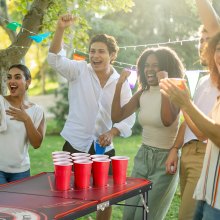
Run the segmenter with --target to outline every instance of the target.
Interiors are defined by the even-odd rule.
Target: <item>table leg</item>
[[[147,219],[148,216],[147,215],[149,211],[148,204],[148,192],[147,191],[142,194],[140,194],[143,205],[143,220],[147,220],[148,218]]]

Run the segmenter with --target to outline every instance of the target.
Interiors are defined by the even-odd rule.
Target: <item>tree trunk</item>
[[[32,41],[28,36],[33,35],[29,32],[33,32],[34,34],[38,34],[41,29],[43,18],[47,9],[49,8],[53,1],[54,0],[34,0],[28,12],[25,16],[22,23],[22,27],[15,39],[9,47],[3,50],[0,50],[0,68],[1,66],[0,73],[0,94],[1,94],[5,95],[6,91],[6,87],[5,83],[6,75],[8,71],[8,69],[12,64],[21,63],[22,58],[24,57],[28,50],[31,45]]]

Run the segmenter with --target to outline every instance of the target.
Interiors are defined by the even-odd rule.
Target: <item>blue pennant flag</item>
[[[49,36],[51,33],[52,32],[45,32],[47,33],[32,36],[29,36],[27,37],[33,40],[38,43],[39,43]]]

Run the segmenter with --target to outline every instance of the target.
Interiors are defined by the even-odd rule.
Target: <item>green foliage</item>
[[[55,119],[48,119],[46,122],[47,126],[46,133],[48,135],[59,135],[63,127],[62,124],[60,126]]]
[[[162,46],[169,46],[175,50],[181,58],[187,69],[194,69],[201,68],[199,63],[198,58],[196,46],[197,42],[196,41],[173,44],[169,44],[169,41],[175,41],[187,39],[192,37],[196,37],[199,24],[195,3],[189,0],[185,1],[175,0],[161,1],[163,0],[135,0],[135,7],[132,8],[132,12],[128,13],[120,12],[104,16],[109,20],[116,21],[115,25],[117,29],[118,24],[123,27],[124,37],[128,31],[136,35],[136,40],[129,45],[139,45],[155,44],[155,46],[160,45],[157,43],[163,43],[168,42]],[[126,62],[131,55],[139,53],[139,54],[146,48],[143,46],[135,50],[127,48],[123,56],[122,62]],[[128,40],[127,45],[130,43]],[[133,61],[132,64],[137,62]]]
[[[57,20],[59,16],[68,12],[69,12],[78,18],[75,25],[67,30],[66,29],[66,34],[64,40],[68,46],[70,50],[73,46],[73,48],[85,50],[89,39],[89,36],[87,32],[91,27],[90,21],[96,16],[103,16],[107,14],[122,10],[126,12],[131,11],[131,8],[134,4],[132,0],[89,0],[91,1],[83,0],[78,0],[77,3],[70,0],[62,1],[64,0],[54,0],[44,17],[43,29],[49,31],[53,32],[55,29]]]
[[[66,120],[66,119],[68,112],[69,107],[68,98],[68,88],[66,84],[61,84],[59,89],[56,90],[55,94],[57,97],[57,102],[56,102],[54,107],[52,107],[49,109],[54,115],[56,119],[56,124],[58,129],[63,127]]]
[[[28,91],[28,94],[31,96],[39,95],[43,93],[42,92],[41,84],[39,84],[39,80],[35,79],[33,80],[32,81],[31,86]],[[54,93],[54,92],[57,88],[58,87],[58,83],[55,81],[47,80],[46,83],[47,85],[46,89],[45,94],[50,94]]]
[[[194,2],[190,0],[183,1],[177,0],[169,0],[165,1],[159,0],[91,0],[80,0],[76,1],[68,0],[53,0],[44,15],[44,20],[41,32],[52,31],[50,38],[45,39],[44,43],[47,44],[51,41],[58,17],[62,14],[69,12],[78,17],[78,22],[72,27],[66,30],[64,42],[67,46],[67,50],[71,53],[74,48],[86,52],[89,38],[96,33],[104,32],[116,37],[120,46],[133,45],[142,45],[154,43],[171,41],[184,39],[188,39],[192,36],[195,37],[200,23],[198,19],[197,10]],[[165,44],[176,50],[183,61],[187,69],[196,69],[201,68],[198,59],[196,46],[197,41],[180,44]],[[11,19],[16,21],[21,22],[34,0],[14,0],[9,2],[11,6],[9,15]],[[117,63],[114,65],[119,67],[119,72],[121,68],[120,63],[126,63],[135,65],[139,55],[145,48],[142,47],[134,49],[121,49],[118,55]],[[216,7],[220,5],[217,0],[212,0]]]

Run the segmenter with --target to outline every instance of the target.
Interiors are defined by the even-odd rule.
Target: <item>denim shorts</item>
[[[195,210],[195,214],[193,220],[216,220],[220,219],[220,210],[212,207],[204,201],[197,201],[196,209]]]
[[[0,184],[3,184],[18,180],[25,178],[30,176],[30,169],[28,170],[23,172],[17,173],[7,173],[9,172],[0,171]]]

